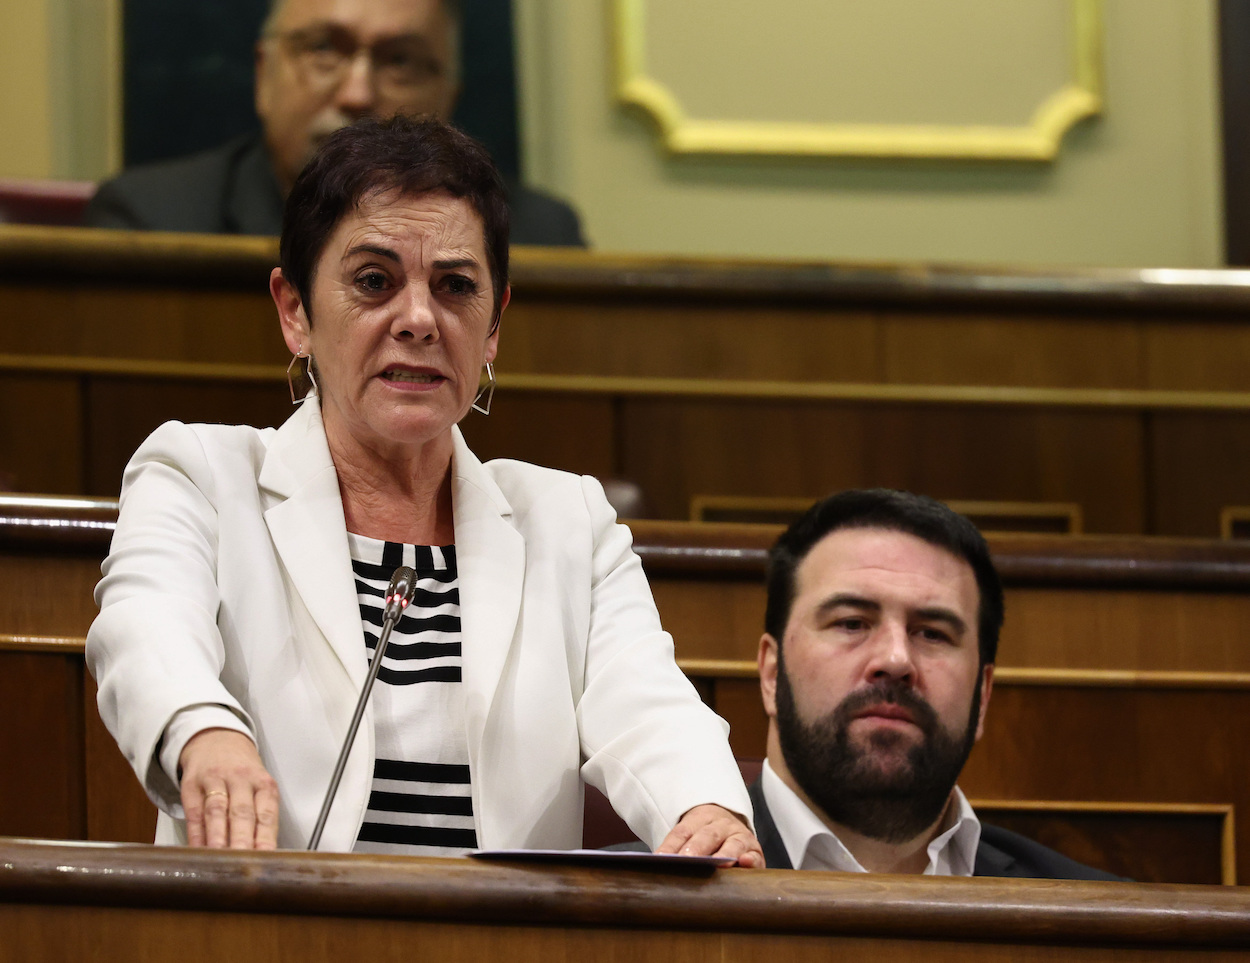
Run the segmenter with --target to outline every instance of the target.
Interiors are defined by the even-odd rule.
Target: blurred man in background
[[[86,211],[85,224],[98,227],[242,234],[280,234],[283,197],[322,137],[363,116],[430,115],[449,120],[459,92],[459,5],[457,0],[274,0],[256,47],[255,105],[263,133],[239,137],[213,150],[184,158],[134,168],[103,184]],[[585,245],[576,213],[565,203],[514,183],[508,184],[512,214],[512,244]]]

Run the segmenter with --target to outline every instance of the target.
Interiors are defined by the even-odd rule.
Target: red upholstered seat
[[[0,223],[13,223],[58,226],[81,226],[85,206],[95,194],[97,186],[95,182],[83,181],[0,179]]]

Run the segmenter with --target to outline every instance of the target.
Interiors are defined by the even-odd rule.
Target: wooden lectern
[[[0,961],[162,961],[218,963],[289,959],[306,963],[517,960],[522,961],[763,961],[852,960],[895,961],[1242,959],[1250,947],[1250,891],[1228,887],[882,876],[747,870],[676,872],[589,865],[293,853],[256,854],[108,844],[76,844],[0,839]]]

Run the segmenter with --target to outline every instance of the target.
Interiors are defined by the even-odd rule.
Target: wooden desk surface
[[[347,958],[468,960],[505,954],[511,959],[617,958],[674,960],[877,959],[1082,959],[1230,959],[1250,945],[1250,890],[1223,887],[879,876],[735,870],[685,874],[576,865],[394,858],[301,853],[243,854],[132,846],[94,847],[0,839],[0,960],[151,960],[168,947],[179,960],[330,959],[348,949]]]

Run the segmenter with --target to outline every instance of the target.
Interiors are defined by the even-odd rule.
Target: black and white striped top
[[[461,682],[461,627],[455,547],[414,546],[376,540],[348,533],[365,641],[371,659],[381,631],[385,591],[396,566],[409,565],[418,574],[415,597],[393,630],[371,698],[374,714],[376,759],[369,805],[353,851],[359,852],[455,857],[476,848]]]

